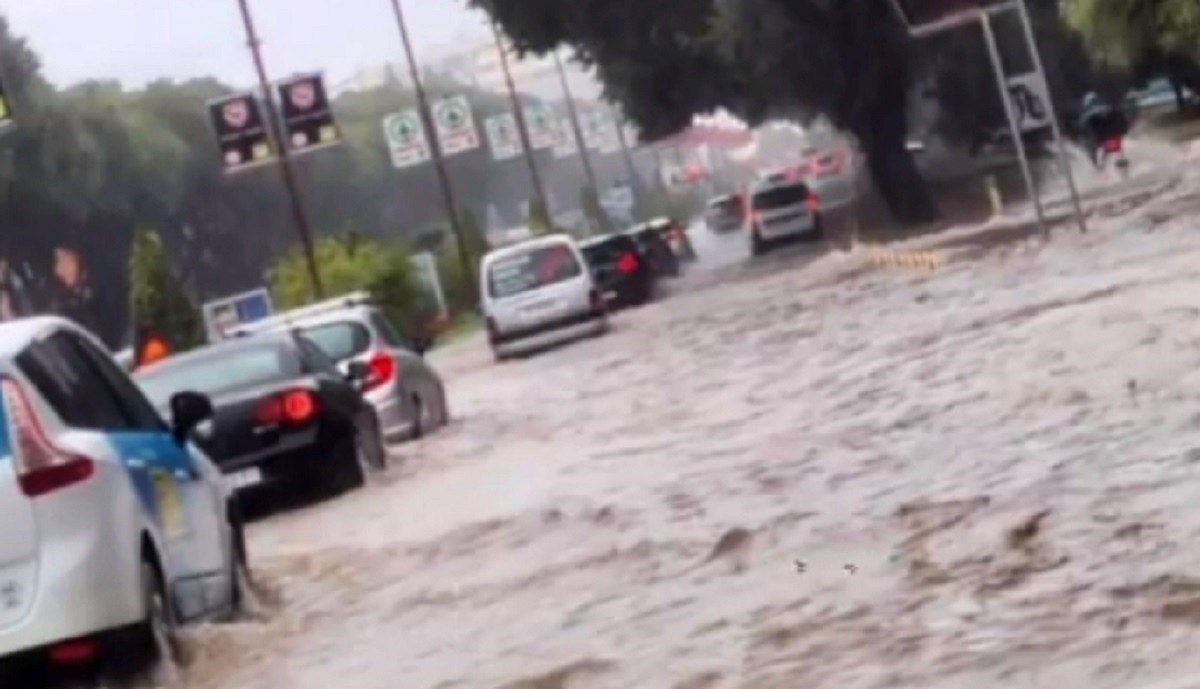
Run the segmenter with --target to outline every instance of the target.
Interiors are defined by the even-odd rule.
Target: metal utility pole
[[[275,144],[278,148],[278,159],[283,180],[290,199],[290,203],[297,232],[300,238],[314,295],[318,299],[324,298],[324,290],[316,260],[311,230],[305,210],[302,203],[287,143],[280,131],[281,120],[274,99],[261,51],[260,44],[247,0],[238,0],[249,48],[253,58],[268,117],[268,131],[272,133]]]
[[[461,225],[457,204],[429,103],[420,74],[420,70],[413,51],[402,6],[400,0],[390,0],[397,25],[401,42],[406,56],[422,122],[426,133],[452,232],[456,240],[463,277],[471,294],[477,294],[475,275],[476,269],[472,262]]]
[[[575,101],[559,51],[555,50],[553,54],[556,68],[565,99],[573,132],[580,154],[582,164],[588,184],[595,193],[599,194],[599,189],[584,135],[579,119],[578,112]]]
[[[499,26],[496,22],[492,20],[491,24],[501,67],[517,127],[519,137],[524,148],[529,169],[535,198],[546,212],[550,211],[541,176],[537,167],[525,116],[525,111],[520,101],[509,65],[507,52]]]

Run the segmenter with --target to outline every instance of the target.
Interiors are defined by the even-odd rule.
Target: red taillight
[[[378,353],[368,361],[369,375],[364,385],[364,391],[376,389],[391,382],[396,376],[396,362],[393,357],[385,353]]]
[[[309,422],[317,415],[318,407],[316,396],[309,390],[294,390],[282,394],[273,396],[263,400],[259,405],[256,417],[258,424],[266,426],[274,426],[283,424],[292,425],[299,425]]]
[[[810,193],[806,201],[807,209],[814,214],[820,211],[821,203],[820,196],[815,193]]]
[[[619,272],[626,275],[631,274],[637,270],[639,266],[639,262],[636,256],[631,253],[625,253],[618,261],[616,267]]]
[[[63,643],[53,647],[49,651],[49,656],[52,662],[61,665],[76,665],[89,662],[97,657],[99,650],[99,644],[93,640],[76,640]]]
[[[18,476],[18,482],[24,494],[32,498],[43,496],[69,486],[88,480],[95,474],[95,463],[89,458],[59,450],[51,444],[33,408],[21,387],[14,380],[5,378],[2,382],[3,403],[9,420],[13,443],[12,451]]]
[[[1123,152],[1123,140],[1119,137],[1113,137],[1104,142],[1104,147],[1106,152],[1114,154]]]

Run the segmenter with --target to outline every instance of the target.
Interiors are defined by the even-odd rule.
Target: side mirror
[[[207,396],[199,393],[185,391],[173,395],[170,400],[172,434],[177,442],[182,445],[190,434],[201,424],[214,416],[214,409],[210,400]]]
[[[369,378],[371,371],[370,367],[366,364],[360,361],[354,361],[349,363],[346,376],[347,381],[353,383],[361,385]]]

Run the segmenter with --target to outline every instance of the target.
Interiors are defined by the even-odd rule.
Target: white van
[[[550,235],[493,250],[482,259],[480,274],[481,303],[486,320],[489,343],[498,362],[520,348],[535,348],[582,335],[599,336],[608,330],[607,308],[581,252],[574,240],[566,235]]]

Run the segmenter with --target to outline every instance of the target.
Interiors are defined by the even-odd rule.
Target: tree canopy
[[[910,40],[890,3],[879,0],[696,0],[685,2],[646,2],[642,0],[470,0],[498,20],[519,50],[544,52],[568,43],[583,62],[595,66],[610,99],[620,102],[650,137],[669,135],[690,123],[692,116],[723,106],[755,123],[777,116],[808,120],[822,114],[837,127],[854,135],[867,155],[868,168],[878,190],[900,221],[924,221],[936,211],[905,145],[909,124],[909,101],[918,82],[936,81],[938,101],[960,129],[995,127],[1003,116],[998,95],[976,85],[993,84],[978,36],[954,35],[917,44]],[[1064,33],[1056,0],[1031,0],[1041,36]],[[1042,40],[1042,49],[1051,52],[1048,64],[1077,65],[1083,57],[1079,41]],[[1087,75],[1087,69],[1059,73],[1059,80]]]
[[[1069,0],[1067,8],[1071,23],[1083,33],[1099,58],[1109,63],[1126,68],[1140,79],[1161,73],[1200,94],[1200,4],[1193,0]]]

